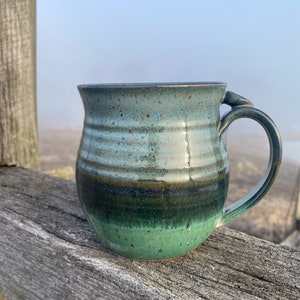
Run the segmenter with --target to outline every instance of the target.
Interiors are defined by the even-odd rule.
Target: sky
[[[300,135],[300,9],[300,1],[296,0],[279,1],[275,0],[258,1],[222,0],[203,1],[199,0],[172,1],[168,0],[137,1],[131,0],[122,1],[82,0],[37,0],[37,91],[39,124],[39,128],[82,128],[84,114],[81,100],[77,88],[78,84],[101,83],[218,81],[227,82],[227,89],[242,95],[252,101],[256,107],[269,114],[282,132],[292,132]]]

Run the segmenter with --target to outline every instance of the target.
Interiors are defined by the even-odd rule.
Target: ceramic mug
[[[258,202],[270,188],[277,173],[281,160],[281,142],[279,133],[273,121],[263,112],[253,107],[250,101],[232,92],[226,92],[224,83],[202,83],[113,84],[81,85],[78,88],[83,101],[85,112],[84,126],[76,164],[76,178],[78,194],[86,217],[103,243],[115,251],[127,257],[149,260],[158,260],[181,256],[198,247],[214,230],[242,214]],[[226,148],[226,132],[230,123],[239,118],[250,118],[260,123],[268,135],[270,146],[270,154],[269,163],[265,174],[255,189],[244,198],[226,208],[223,207],[227,196],[229,172],[229,160]],[[220,119],[220,104],[228,104],[232,109]]]

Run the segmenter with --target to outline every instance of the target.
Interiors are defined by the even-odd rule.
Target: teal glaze
[[[216,228],[230,221],[257,203],[271,186],[279,167],[281,156],[281,147],[279,134],[272,120],[262,112],[253,108],[248,100],[231,92],[225,92],[225,83],[154,83],[146,84],[81,85],[79,89],[84,104],[85,114],[84,126],[76,164],[76,178],[78,193],[83,209],[90,223],[104,244],[121,254],[132,258],[158,260],[181,256],[199,246]],[[231,207],[223,209],[227,194],[229,171],[229,161],[226,149],[226,132],[229,125],[236,119],[242,117],[252,118],[262,124],[269,136],[271,149],[269,167],[261,182],[254,191]],[[222,102],[230,105],[233,109],[220,120],[219,109]]]

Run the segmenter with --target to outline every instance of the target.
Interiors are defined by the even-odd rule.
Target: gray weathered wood
[[[76,193],[76,187],[74,183],[21,168],[0,168],[0,292],[10,299],[300,299],[300,251],[294,248],[285,247],[252,237],[242,233],[225,228],[220,228],[199,248],[184,257],[158,262],[136,261],[122,257],[104,248],[91,229],[82,213]]]
[[[38,168],[37,152],[38,154],[37,131],[36,100],[36,56],[35,52],[36,42],[35,18],[36,12],[35,6],[36,6],[35,0],[1,0],[0,3],[0,165],[11,165],[24,166],[34,168]]]

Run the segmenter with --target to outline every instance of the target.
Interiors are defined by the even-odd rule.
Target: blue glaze
[[[231,92],[225,92],[225,83],[155,83],[153,84],[132,84],[86,85],[78,86],[84,104],[85,116],[83,132],[77,160],[76,177],[79,197],[86,216],[102,241],[109,247],[126,256],[142,259],[163,259],[182,255],[194,249],[205,240],[214,229],[242,213],[261,199],[272,183],[278,170],[281,154],[280,137],[274,124],[267,116],[252,107],[248,100]],[[269,134],[271,146],[270,167],[254,195],[250,195],[234,206],[223,212],[228,187],[229,161],[226,146],[225,133],[230,123],[239,117],[250,117],[261,123]],[[224,102],[233,107],[232,111],[221,120],[219,114],[219,106]]]

